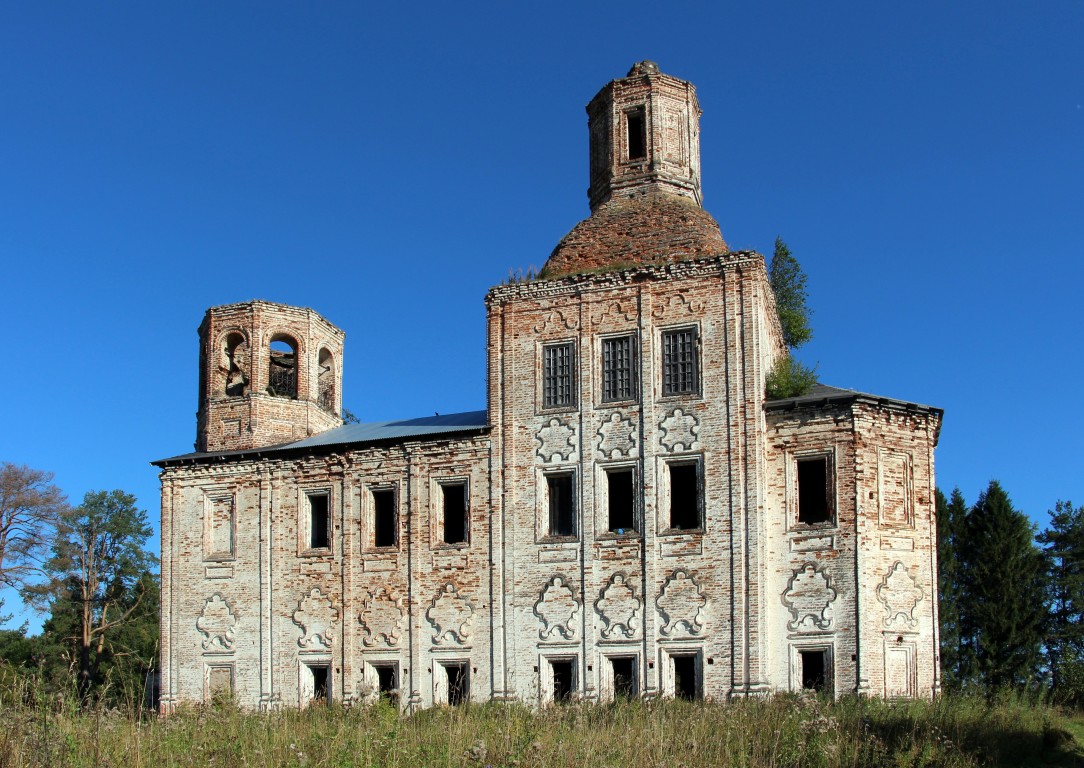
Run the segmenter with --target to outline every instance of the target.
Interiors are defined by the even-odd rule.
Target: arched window
[[[276,334],[272,339],[269,346],[269,368],[267,393],[273,396],[281,397],[296,398],[298,390],[297,361],[297,342],[286,334]]]
[[[318,403],[323,409],[334,413],[336,396],[335,389],[335,370],[334,359],[330,351],[321,347],[318,358],[318,371],[317,375],[318,393]]]
[[[225,370],[224,391],[227,396],[234,397],[240,397],[246,395],[249,390],[248,361],[247,357],[248,346],[244,336],[240,333],[233,332],[226,335],[223,351],[224,355],[223,366]]]

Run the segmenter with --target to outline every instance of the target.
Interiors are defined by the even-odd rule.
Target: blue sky
[[[159,486],[149,461],[191,450],[197,402],[197,327],[207,306],[257,298],[313,307],[347,332],[343,402],[365,421],[484,408],[484,292],[514,269],[542,265],[559,238],[588,213],[586,104],[601,86],[644,58],[697,85],[701,105],[704,200],[731,246],[768,252],[781,234],[807,271],[816,337],[800,354],[827,383],[939,406],[947,411],[936,463],[941,487],[960,486],[970,502],[992,477],[1040,524],[1059,497],[1084,502],[1079,299],[1084,214],[1084,1],[1017,2],[811,3],[801,2],[458,4],[227,2],[159,3],[9,3],[0,8],[0,235],[7,362],[0,459],[48,470],[75,502],[88,490],[124,488],[156,518]]]

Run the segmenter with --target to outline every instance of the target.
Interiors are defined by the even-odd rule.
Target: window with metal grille
[[[628,336],[602,339],[603,402],[609,402],[633,399],[635,395],[635,351],[634,336]]]
[[[695,393],[699,391],[699,378],[697,344],[697,331],[694,327],[663,332],[663,395]]]
[[[543,347],[543,407],[548,408],[571,406],[575,404],[574,393],[574,348],[571,342],[549,345]]]

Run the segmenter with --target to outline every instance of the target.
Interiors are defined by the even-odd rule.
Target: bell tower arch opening
[[[278,333],[272,336],[269,346],[267,393],[275,397],[284,397],[296,399],[298,395],[298,346],[296,340],[286,334]]]

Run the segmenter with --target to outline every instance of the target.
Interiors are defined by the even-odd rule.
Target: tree
[[[947,691],[958,691],[961,687],[960,603],[961,599],[960,574],[960,565],[957,555],[957,548],[960,544],[961,528],[968,512],[967,504],[959,488],[954,488],[949,501],[939,488],[936,492],[936,502],[938,549],[938,597],[942,685]]]
[[[119,631],[138,617],[146,599],[154,599],[144,576],[157,560],[142,548],[151,531],[144,512],[135,506],[135,497],[120,490],[88,492],[81,506],[61,514],[52,546],[52,557],[43,565],[50,578],[48,582],[25,590],[30,597],[50,606],[55,629],[67,634],[63,639],[72,642],[80,697],[86,701],[94,685],[101,681],[101,667]]]
[[[23,587],[39,570],[41,564],[48,552],[48,534],[54,529],[61,515],[67,508],[67,502],[61,491],[52,482],[53,474],[5,462],[0,467],[0,585],[17,589]]]
[[[785,344],[792,349],[802,346],[813,337],[810,321],[811,310],[807,306],[806,276],[800,265],[781,238],[777,237],[773,256],[769,271],[769,280],[775,296],[776,306]]]
[[[1077,704],[1084,703],[1084,506],[1074,508],[1070,501],[1058,501],[1051,515],[1050,526],[1037,537],[1047,557],[1048,573],[1049,628],[1046,634],[1045,647],[1054,695],[1063,702]]]
[[[1008,496],[997,481],[992,481],[962,521],[956,553],[959,560],[958,580],[960,585],[959,626],[961,649],[961,683],[965,686],[977,685],[991,691],[1007,687],[1021,686],[1034,680],[1039,674],[1045,617],[1045,567],[1043,554],[1034,543],[1034,528],[1025,515],[1014,508]]]
[[[799,396],[810,391],[817,381],[815,368],[809,368],[796,359],[793,354],[795,349],[812,339],[810,320],[811,311],[807,306],[806,276],[800,265],[781,238],[777,237],[773,256],[769,270],[769,281],[775,296],[776,308],[784,342],[788,348],[788,354],[776,360],[765,381],[767,397],[772,400]]]

